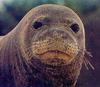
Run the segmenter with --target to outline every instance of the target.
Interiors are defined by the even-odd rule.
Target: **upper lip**
[[[62,51],[56,50],[49,50],[51,51],[47,51],[41,54],[37,54],[40,55],[42,55],[47,53],[49,52],[53,53],[51,52],[55,53],[59,53],[58,54],[60,53],[66,55],[70,57],[70,55]]]

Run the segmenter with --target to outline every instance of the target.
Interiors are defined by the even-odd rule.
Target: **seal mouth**
[[[42,58],[43,55],[46,59],[46,57],[51,57],[49,58],[54,57],[52,58],[56,57],[60,57],[58,56],[61,55],[70,57],[72,56],[64,52],[57,50],[49,50],[51,51],[47,51],[43,53],[39,54]]]
[[[39,56],[42,60],[42,62],[43,62],[49,66],[58,66],[61,65],[59,66],[64,65],[68,62],[71,62],[72,61],[74,57],[64,52],[57,50],[49,50],[51,51],[47,51],[41,54],[39,54]]]

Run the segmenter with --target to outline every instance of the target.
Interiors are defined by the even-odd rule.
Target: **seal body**
[[[82,22],[75,12],[74,12],[70,9],[64,6],[48,4],[44,5],[42,5],[32,9],[32,10],[28,12],[25,16],[19,23],[11,32],[6,35],[2,37],[0,37],[0,81],[0,87],[75,87],[78,77],[79,76],[83,61],[85,46],[85,36],[83,24]]]

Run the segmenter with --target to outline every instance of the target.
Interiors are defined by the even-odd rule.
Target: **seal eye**
[[[40,22],[36,22],[38,21],[34,22],[33,26],[36,30],[37,29],[43,26],[44,25]]]
[[[79,25],[77,24],[72,24],[70,27],[76,34],[79,30]]]

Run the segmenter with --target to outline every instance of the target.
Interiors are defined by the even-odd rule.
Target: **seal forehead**
[[[68,16],[72,17],[77,16],[75,12],[71,9],[65,6],[58,5],[50,4],[44,4],[46,5],[42,5],[37,7],[33,9],[33,13],[35,10],[35,14],[39,15],[43,14],[44,16],[44,14],[47,15],[51,16],[49,15],[53,16],[53,15],[57,16],[58,15],[65,16],[69,17]]]
[[[47,12],[52,11],[57,11],[61,12],[62,11],[63,12],[64,10],[64,13],[66,9],[68,12],[73,12],[71,9],[65,6],[60,5],[48,4],[44,4],[46,5],[42,5],[35,8],[36,9],[43,11],[49,11]]]

